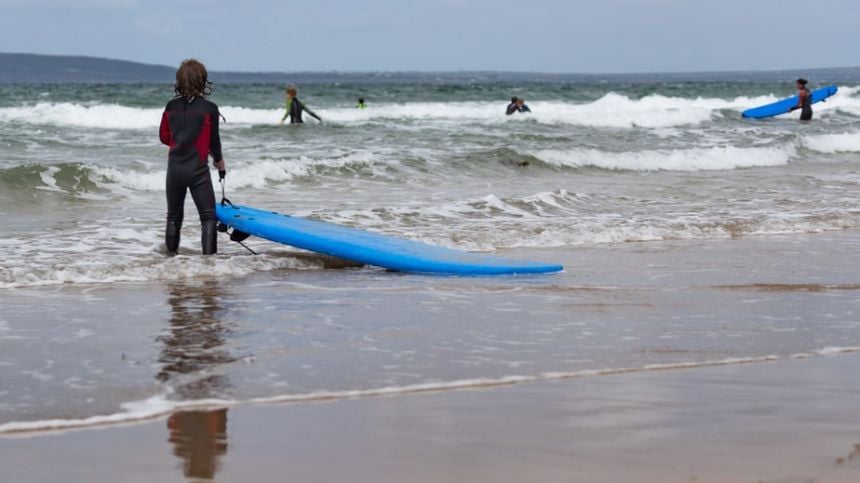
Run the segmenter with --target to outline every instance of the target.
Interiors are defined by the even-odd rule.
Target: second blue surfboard
[[[743,111],[742,116],[746,118],[758,119],[776,116],[790,112],[793,107],[798,105],[799,99],[798,95],[772,103]],[[813,91],[811,94],[813,104],[823,101],[837,93],[838,89],[836,86],[829,86]]]

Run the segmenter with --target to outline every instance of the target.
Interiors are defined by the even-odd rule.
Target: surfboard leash
[[[253,255],[257,255],[259,254],[242,242],[244,239],[248,238],[249,235],[243,232],[238,232],[233,228],[232,233],[228,233],[229,227],[225,224],[219,222],[217,229],[222,233],[226,233],[230,236],[230,240],[236,242]],[[223,171],[219,171],[219,181],[221,185],[222,195],[221,206],[229,205],[235,209],[235,205],[226,197],[226,185],[224,173]]]

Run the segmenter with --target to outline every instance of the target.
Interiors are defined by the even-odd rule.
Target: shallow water
[[[791,94],[791,84],[726,82],[568,85],[562,82],[441,84],[426,83],[320,84],[300,86],[302,99],[326,119],[326,124],[279,127],[281,92],[273,85],[220,85],[213,97],[227,118],[222,137],[229,166],[227,193],[234,201],[454,247],[566,264],[566,273],[542,277],[454,278],[404,275],[350,265],[252,239],[256,257],[223,239],[218,258],[199,258],[199,230],[189,203],[180,257],[167,258],[162,251],[164,147],[157,144],[157,123],[170,90],[167,86],[0,86],[0,258],[0,431],[52,425],[38,422],[59,419],[86,424],[87,418],[114,414],[120,420],[162,412],[183,401],[303,398],[501,383],[660,366],[710,364],[834,352],[859,346],[856,255],[860,222],[859,83],[842,80],[838,96],[816,107],[816,121],[805,125],[786,117],[755,123],[740,119],[740,110]],[[532,115],[503,116],[509,95],[527,96]],[[366,95],[371,108],[358,112],[352,101]]]
[[[819,232],[860,227],[860,204],[853,194],[860,185],[857,87],[848,82],[832,100],[816,106],[816,122],[804,125],[786,117],[754,123],[740,119],[740,110],[792,93],[789,85],[771,84],[665,82],[652,84],[602,84],[579,86],[555,83],[438,85],[413,84],[309,85],[301,94],[327,121],[325,125],[278,127],[280,99],[276,85],[223,85],[213,97],[229,121],[223,127],[225,154],[230,164],[227,189],[232,200],[460,248],[486,251],[512,247],[587,246],[628,241],[725,238],[739,235]],[[161,252],[165,148],[157,143],[156,130],[169,89],[162,86],[3,86],[0,91],[0,216],[6,236],[1,240],[0,288],[70,283],[180,280],[213,270],[198,259],[167,262]],[[298,266],[281,255],[256,259],[254,268],[230,259],[216,269],[225,276]],[[526,95],[534,113],[507,117],[503,113],[507,93]],[[184,235],[188,254],[199,249],[196,223],[190,208]],[[353,96],[366,95],[371,108],[359,111],[353,108]],[[265,252],[283,254],[279,248],[257,243]],[[233,256],[242,251],[225,248]]]
[[[860,291],[856,273],[842,268],[860,245],[856,231],[830,234],[709,241],[682,241],[558,249],[521,249],[510,252],[517,256],[565,262],[568,271],[551,276],[482,278],[432,277],[398,274],[371,268],[285,269],[247,275],[154,283],[86,284],[6,290],[0,323],[2,404],[0,408],[0,432],[42,427],[89,425],[106,421],[87,417],[111,415],[108,420],[131,420],[210,401],[230,402],[307,400],[492,385],[673,367],[690,367],[808,357],[860,350]]]

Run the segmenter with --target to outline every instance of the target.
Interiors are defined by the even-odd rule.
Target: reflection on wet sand
[[[156,379],[171,385],[182,399],[202,399],[216,397],[230,384],[226,376],[212,372],[218,365],[231,362],[235,359],[223,347],[230,333],[222,319],[223,309],[221,302],[223,289],[217,280],[193,283],[175,283],[168,286],[168,301],[171,307],[171,312],[169,332],[158,340],[164,344],[159,361],[163,366]],[[219,468],[219,458],[227,453],[227,408],[211,411],[179,411],[170,416],[167,422],[169,441],[173,447],[173,453],[182,460],[183,473],[186,478],[200,480],[212,480]]]
[[[173,446],[173,454],[182,460],[183,473],[186,478],[212,480],[220,467],[219,458],[226,453],[228,448],[227,437],[227,408],[213,411],[179,411],[170,416],[167,422],[169,433],[169,441]]]
[[[855,444],[852,452],[847,455],[849,456],[844,457],[840,457],[836,459],[835,464],[839,465],[843,464],[856,458],[860,457],[860,444]]]
[[[212,397],[229,384],[222,374],[209,373],[220,364],[230,363],[235,360],[223,347],[230,332],[221,319],[223,308],[221,304],[223,290],[216,280],[194,283],[171,283],[168,288],[168,302],[171,307],[170,326],[167,334],[158,338],[164,344],[159,361],[163,366],[157,377],[160,381],[169,383],[183,399],[199,399]]]

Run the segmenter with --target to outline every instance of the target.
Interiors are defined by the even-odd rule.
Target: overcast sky
[[[186,57],[198,57],[214,70],[501,70],[593,73],[769,69],[860,65],[860,0],[593,0],[365,0],[0,0],[0,51],[91,55],[171,65]]]

